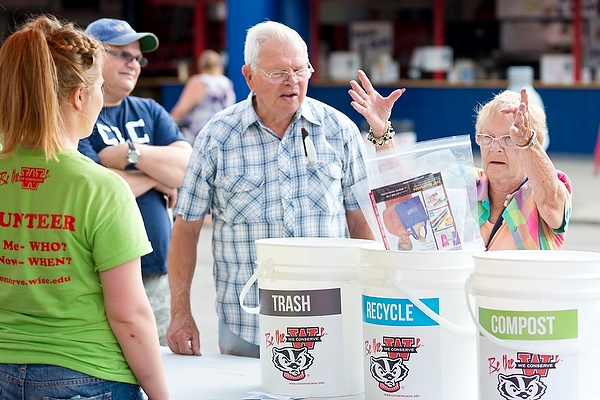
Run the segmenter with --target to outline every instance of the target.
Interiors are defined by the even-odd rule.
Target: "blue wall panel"
[[[543,99],[547,114],[549,130],[551,137],[549,151],[567,153],[593,154],[600,121],[600,112],[597,107],[600,103],[600,91],[587,89],[540,89],[538,91]]]
[[[251,2],[247,0],[227,0],[227,4],[228,16],[226,25],[229,61],[227,68],[226,74],[233,82],[238,101],[245,98],[249,95],[249,89],[241,72],[241,69],[244,64],[244,49],[246,33],[249,28],[260,22],[267,20],[276,20],[279,13],[278,3],[277,0],[252,0]]]

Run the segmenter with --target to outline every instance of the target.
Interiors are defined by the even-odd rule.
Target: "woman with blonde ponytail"
[[[155,322],[141,279],[140,257],[152,251],[135,199],[129,187],[121,177],[80,154],[77,149],[78,140],[90,134],[103,104],[102,67],[105,51],[102,44],[71,23],[62,23],[52,16],[45,15],[31,19],[7,38],[0,50],[0,240],[0,336],[0,398],[4,400],[58,398],[130,400],[145,398],[144,393],[152,400],[169,399],[162,366]]]

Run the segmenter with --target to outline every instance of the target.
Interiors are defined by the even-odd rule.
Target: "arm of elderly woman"
[[[540,144],[536,145],[524,151],[523,161],[527,175],[533,189],[534,198],[538,211],[540,217],[553,229],[558,229],[563,225],[565,213],[565,205],[569,194],[565,186],[558,178],[554,166]]]
[[[530,147],[519,149],[526,174],[533,189],[533,194],[539,215],[552,229],[559,229],[564,223],[565,205],[569,194],[564,184],[558,179],[554,165],[539,142]],[[513,114],[514,120],[509,130],[509,134],[515,143],[521,146],[527,144],[532,138],[531,122],[528,110],[528,95],[524,87],[521,91],[521,103],[516,107],[507,106],[502,112],[508,114]]]

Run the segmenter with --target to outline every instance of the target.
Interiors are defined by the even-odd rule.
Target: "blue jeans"
[[[260,354],[260,347],[251,343],[246,341],[232,332],[220,318],[219,320],[218,328],[219,334],[219,346],[221,354],[225,354],[232,355],[259,358]]]
[[[109,381],[93,377],[70,369],[52,365],[40,364],[19,365],[13,364],[0,364],[0,399],[5,400],[64,400],[68,399],[93,400],[142,400],[146,398],[139,386],[120,382]]]

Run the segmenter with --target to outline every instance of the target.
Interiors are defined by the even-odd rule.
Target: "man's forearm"
[[[153,146],[137,145],[141,152],[140,161],[136,164],[136,168],[160,183],[170,187],[180,187],[183,181],[183,179],[191,153],[191,146],[186,142],[176,142],[168,146]]]
[[[353,210],[351,211],[346,211],[346,217],[348,225],[349,233],[351,238],[371,240],[376,240],[361,210]]]
[[[122,170],[110,168],[113,171],[122,177],[123,177],[130,187],[135,197],[138,197],[152,189],[156,186],[157,182],[152,178],[140,171],[134,170]]]
[[[171,295],[171,309],[173,313],[177,313],[182,312],[186,314],[190,312],[190,291],[196,265],[196,252],[202,221],[188,222],[183,220],[178,216],[173,227],[167,262]]]

